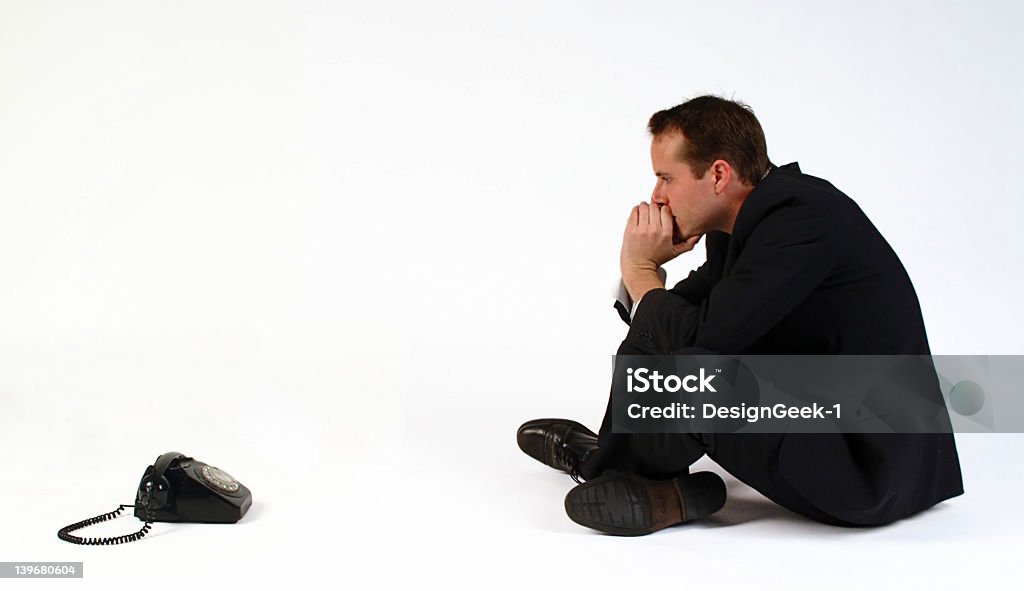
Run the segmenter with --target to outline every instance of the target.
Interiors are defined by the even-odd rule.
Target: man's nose
[[[663,191],[661,191],[661,183],[659,182],[655,187],[653,191],[651,197],[651,202],[658,205],[667,205],[668,201]]]

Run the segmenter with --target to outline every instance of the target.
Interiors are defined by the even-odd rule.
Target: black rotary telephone
[[[168,452],[159,456],[155,462],[147,468],[140,482],[134,505],[121,505],[114,511],[64,527],[58,531],[58,538],[73,543],[87,545],[110,545],[135,541],[145,536],[154,522],[236,523],[251,506],[252,499],[250,490],[222,470],[176,452]],[[146,523],[138,532],[110,538],[84,538],[72,535],[69,532],[118,517],[127,507],[134,507],[134,515]]]

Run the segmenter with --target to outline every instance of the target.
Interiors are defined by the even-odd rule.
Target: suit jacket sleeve
[[[710,288],[707,298],[698,304],[689,297],[697,293],[696,289],[683,291],[658,289],[649,292],[641,299],[625,341],[653,354],[670,354],[689,347],[696,347],[724,353],[742,352],[777,324],[823,282],[836,264],[839,254],[839,237],[825,210],[811,203],[789,200],[766,215],[750,233],[730,271]]]
[[[692,304],[699,305],[709,296],[717,278],[721,273],[729,241],[729,235],[722,232],[709,232],[706,238],[705,247],[708,260],[697,269],[690,272],[686,279],[677,283],[670,291],[675,294],[683,297]]]

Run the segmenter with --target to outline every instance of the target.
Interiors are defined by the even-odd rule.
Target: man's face
[[[713,219],[717,213],[715,208],[720,205],[715,197],[714,188],[714,175],[706,172],[703,179],[696,179],[687,163],[681,162],[677,159],[684,138],[680,132],[664,134],[653,139],[651,146],[651,159],[657,181],[651,197],[652,204],[669,205],[675,222],[673,241],[677,243],[694,236],[705,234],[710,228]]]

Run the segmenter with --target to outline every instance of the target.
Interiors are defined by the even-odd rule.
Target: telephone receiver
[[[177,452],[167,452],[159,456],[153,464],[147,467],[140,481],[134,505],[120,505],[117,510],[67,526],[58,531],[58,538],[73,543],[87,545],[102,545],[119,544],[138,540],[146,535],[154,522],[236,523],[247,512],[252,502],[251,491],[225,471]],[[145,522],[143,528],[132,534],[108,538],[83,538],[71,535],[72,531],[117,517],[127,507],[134,507],[134,516]]]

